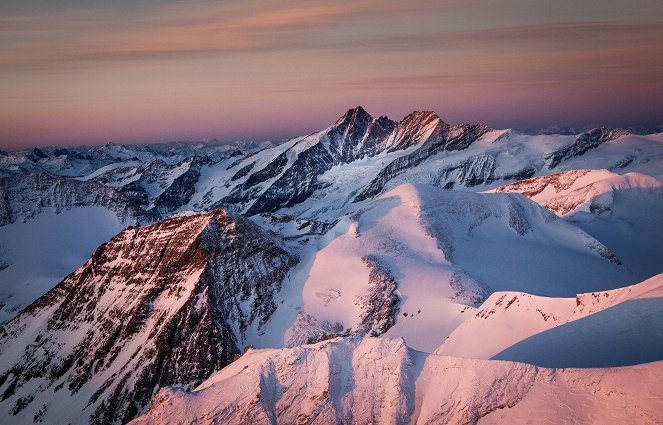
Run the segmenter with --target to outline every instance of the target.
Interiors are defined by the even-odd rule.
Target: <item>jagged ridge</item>
[[[17,424],[31,422],[38,408],[40,419],[69,422],[116,423],[129,421],[145,407],[155,390],[166,385],[192,385],[200,382],[214,371],[228,364],[240,350],[246,327],[263,325],[276,308],[273,298],[289,268],[298,261],[272,237],[265,235],[254,223],[219,209],[209,214],[165,220],[152,226],[127,229],[99,248],[88,262],[0,329],[0,409],[3,415],[13,415]]]

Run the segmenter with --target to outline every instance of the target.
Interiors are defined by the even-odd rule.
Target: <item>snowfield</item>
[[[45,212],[26,222],[17,222],[0,227],[0,285],[0,324],[15,316],[22,309],[42,295],[85,262],[100,244],[105,242],[125,227],[113,212],[100,207],[91,206],[74,209],[57,214],[53,212]]]
[[[437,350],[435,354],[484,359],[492,358],[525,362],[550,367],[600,367],[643,363],[663,359],[663,328],[657,325],[657,316],[661,311],[663,296],[663,275],[658,275],[642,283],[609,291],[580,294],[573,298],[536,297],[530,294],[513,292],[496,292],[489,297],[472,317],[463,322]]]
[[[660,242],[663,238],[663,182],[652,177],[636,173],[619,175],[603,170],[576,170],[547,176],[534,178],[498,188],[496,192],[517,192],[529,197],[536,202],[564,217],[566,221],[582,229],[610,248],[617,258],[641,280],[663,272],[663,246]]]
[[[307,333],[320,333],[319,327],[325,322],[339,334],[356,329],[361,324],[363,307],[358,299],[369,290],[369,269],[363,259],[373,255],[398,283],[397,295],[399,302],[394,325],[384,335],[388,337],[403,337],[413,349],[431,352],[459,325],[474,312],[476,307],[493,291],[520,291],[549,296],[572,296],[579,292],[613,289],[633,282],[638,278],[609,255],[609,250],[589,235],[521,196],[505,194],[478,194],[445,190],[425,185],[406,184],[384,194],[370,206],[344,219],[326,235],[330,241],[303,253],[304,263],[299,272],[292,275],[289,286],[293,292],[284,293],[284,308],[279,308],[265,330],[265,335],[247,341],[256,347],[292,345],[289,341],[307,342]],[[282,340],[283,327],[294,321]]]

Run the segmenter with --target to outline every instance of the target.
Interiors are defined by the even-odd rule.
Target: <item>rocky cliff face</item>
[[[268,236],[249,220],[218,210],[207,214],[166,220],[152,226],[128,228],[99,248],[88,262],[27,308],[17,317],[0,328],[0,415],[11,418],[15,424],[35,421],[67,423],[124,423],[141,412],[155,391],[166,385],[190,386],[199,383],[214,371],[228,364],[241,349],[247,327],[263,325],[276,308],[273,298],[290,268],[298,259],[283,249],[274,237]]]
[[[362,296],[357,297],[355,303],[362,308],[359,325],[354,333],[362,336],[367,335],[375,337],[379,336],[383,334],[396,323],[396,316],[398,312],[399,297],[396,292],[398,287],[397,282],[386,267],[374,256],[369,256],[362,257],[362,261],[370,268],[369,277],[369,290]]]
[[[496,162],[494,157],[485,154],[471,157],[459,164],[450,166],[440,170],[438,186],[444,187],[448,189],[452,189],[457,184],[467,187],[471,187],[483,184],[490,184],[496,179],[495,172]]]
[[[581,134],[573,143],[546,155],[545,159],[549,162],[548,168],[552,169],[558,166],[560,163],[573,157],[583,155],[589,150],[595,148],[603,143],[619,138],[628,134],[627,130],[617,129],[608,129],[603,127],[594,129],[588,132]]]
[[[407,170],[415,167],[434,155],[444,150],[451,151],[462,150],[466,148],[489,130],[488,128],[482,125],[475,125],[451,126],[440,121],[430,135],[422,145],[410,154],[399,157],[390,163],[380,171],[378,175],[354,198],[355,203],[377,195],[382,192],[386,183],[394,177],[402,173]]]
[[[201,167],[213,163],[209,158],[196,156],[189,161],[188,168],[183,172],[173,179],[166,189],[157,196],[154,201],[154,210],[162,217],[166,217],[188,203],[196,191],[196,184],[199,180]]]
[[[435,112],[429,111],[415,111],[407,116],[400,122],[396,125],[394,130],[387,141],[387,146],[390,152],[394,152],[399,150],[403,150],[416,145],[422,141],[440,124],[444,124],[440,118]]]
[[[113,211],[122,221],[130,223],[145,223],[154,221],[156,217],[149,212],[143,211],[136,202],[119,191],[98,182],[90,181],[81,181],[44,173],[32,173],[0,178],[0,198],[2,202],[0,208],[0,226],[16,221],[23,221],[32,217],[46,209],[51,209],[58,213],[63,210],[81,206],[101,206]]]

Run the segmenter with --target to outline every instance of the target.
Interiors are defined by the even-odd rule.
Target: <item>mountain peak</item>
[[[374,118],[361,106],[357,106],[348,110],[337,120],[336,125],[340,125],[346,123],[354,121],[370,121]]]
[[[33,148],[31,152],[32,155],[39,158],[44,158],[48,156],[43,152],[43,151],[38,148]]]
[[[433,111],[414,111],[408,115],[400,122],[404,124],[419,123],[423,123],[430,122],[437,119],[441,120],[437,113]]]
[[[170,218],[149,226],[129,227],[98,248],[89,261],[32,304],[12,321],[4,325],[0,341],[3,347],[29,343],[16,350],[1,350],[0,360],[5,378],[11,371],[12,393],[5,391],[3,401],[11,396],[22,401],[12,414],[17,423],[30,423],[36,409],[53,399],[53,393],[63,386],[67,389],[57,394],[69,408],[61,417],[56,412],[42,409],[43,422],[102,423],[125,423],[146,407],[153,393],[167,385],[195,386],[216,370],[226,366],[240,350],[249,327],[258,327],[267,321],[276,308],[274,297],[289,269],[296,264],[297,258],[281,248],[277,237],[266,233],[251,221],[222,209],[207,213]],[[36,333],[28,335],[23,334],[25,323],[35,324]],[[16,403],[11,399],[1,409]],[[60,343],[66,333],[67,345]],[[252,303],[242,304],[248,298]],[[50,354],[41,359],[43,352]]]

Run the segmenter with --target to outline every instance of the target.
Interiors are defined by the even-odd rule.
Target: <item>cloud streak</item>
[[[0,20],[4,27],[2,31],[8,39],[18,39],[32,33],[38,37],[28,37],[28,42],[2,43],[2,55],[0,66],[15,67],[57,63],[113,60],[138,60],[237,52],[252,52],[270,49],[303,46],[308,43],[304,40],[297,40],[300,35],[334,23],[335,19],[351,14],[354,9],[353,5],[340,5],[324,6],[313,5],[292,10],[275,9],[226,18],[226,7],[207,7],[204,14],[199,12],[189,17],[181,8],[171,8],[150,19],[138,19],[128,28],[120,28],[116,31],[100,30],[88,13],[60,16],[54,21],[41,16],[33,18],[20,18],[18,24],[8,17]],[[41,36],[48,31],[59,31],[66,28],[77,28],[61,40],[43,42]]]
[[[317,54],[333,51],[378,55],[398,51],[409,53],[416,52],[435,52],[452,54],[461,51],[476,55],[465,62],[491,62],[501,66],[508,64],[529,67],[543,57],[548,63],[573,65],[600,61],[605,71],[614,66],[617,54],[622,65],[626,59],[629,69],[657,74],[663,72],[663,25],[602,22],[555,23],[542,26],[524,26],[475,30],[412,32],[395,35],[387,33],[368,33],[353,37],[325,37],[318,35],[349,17],[356,19],[360,9],[352,6],[315,6],[296,11],[268,10],[254,15],[237,17],[219,22],[211,22],[209,17],[219,13],[216,9],[209,12],[206,19],[199,18],[185,24],[178,23],[170,14],[161,15],[152,26],[145,29],[89,36],[86,29],[77,44],[65,39],[60,42],[23,46],[13,49],[6,49],[0,57],[0,67],[7,69],[46,70],[55,67],[122,61],[133,62],[205,58],[216,58],[227,55],[304,50]],[[35,31],[42,31],[41,20],[38,19]],[[583,73],[578,69],[577,76]]]

